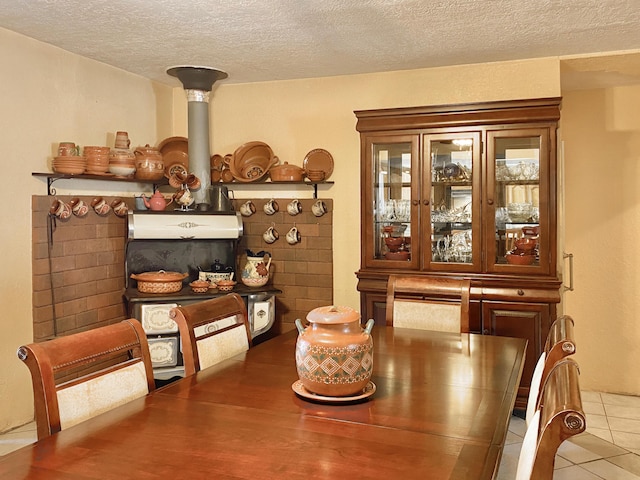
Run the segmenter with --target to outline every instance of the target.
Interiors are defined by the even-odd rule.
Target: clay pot
[[[273,181],[302,181],[305,171],[300,167],[293,165],[291,165],[286,162],[282,163],[284,164],[272,166],[269,171],[269,175]]]
[[[174,272],[161,270],[160,271],[148,272],[137,274],[131,274],[130,277],[135,280],[137,280],[137,288],[140,293],[174,293],[180,291],[182,288],[182,281],[189,276],[187,273]]]
[[[343,306],[324,306],[313,310],[306,316],[310,324],[305,330],[299,318],[295,322],[299,332],[296,347],[296,364],[299,377],[306,389],[315,394],[330,397],[343,397],[361,393],[370,380],[373,369],[373,342],[370,333],[374,325],[374,319],[369,320],[364,330],[360,325],[360,314],[351,308]]]
[[[151,147],[148,144],[144,147],[139,147],[135,149],[134,153],[136,157],[135,163],[136,169],[135,178],[143,180],[158,180],[164,177],[164,163],[162,157],[162,155],[158,149]]]

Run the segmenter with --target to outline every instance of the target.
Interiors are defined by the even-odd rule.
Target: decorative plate
[[[367,399],[375,393],[376,389],[376,385],[370,380],[360,394],[349,396],[335,397],[319,395],[309,391],[305,388],[301,380],[297,380],[292,385],[293,391],[298,395],[306,399],[326,403],[337,403],[337,404],[357,401]]]
[[[327,180],[333,172],[334,164],[333,157],[327,150],[321,149],[313,149],[305,157],[303,163],[304,170],[321,170],[325,172],[324,180]]]

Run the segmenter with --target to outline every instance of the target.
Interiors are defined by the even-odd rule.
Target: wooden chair
[[[16,354],[29,368],[32,380],[38,438],[43,438],[105,412],[132,400],[146,395],[155,389],[152,365],[146,336],[140,323],[132,318],[119,323],[53,339],[49,341],[21,346]]]
[[[577,363],[571,359],[567,358],[553,366],[544,385],[540,409],[535,412],[524,438],[518,464],[516,480],[552,480],[557,450],[564,440],[584,431],[586,427],[585,415],[582,406],[579,385],[579,369]]]
[[[543,351],[535,367],[531,383],[527,405],[525,420],[528,426],[539,405],[541,388],[553,367],[560,361],[569,355],[575,354],[576,346],[574,338],[574,321],[570,316],[565,315],[558,318],[552,325],[548,334]]]
[[[386,307],[386,323],[391,326],[463,333],[469,333],[470,280],[428,277],[424,276],[409,276],[391,275],[388,281]]]
[[[251,338],[246,307],[241,297],[234,293],[185,306],[174,307],[170,312],[170,317],[174,319],[178,325],[182,343],[182,351],[185,369],[185,375],[190,375],[249,349],[251,345]]]

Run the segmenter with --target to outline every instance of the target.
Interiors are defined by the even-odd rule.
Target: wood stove
[[[125,269],[126,283],[125,298],[130,316],[141,321],[148,337],[156,379],[163,380],[176,376],[185,375],[180,350],[180,340],[177,327],[167,314],[175,305],[185,305],[226,294],[212,288],[206,293],[194,293],[189,286],[190,282],[199,278],[200,273],[223,269],[233,273],[236,279],[238,270],[238,244],[243,232],[242,216],[235,212],[180,212],[131,211],[128,215],[128,236],[125,248]],[[272,327],[275,320],[275,295],[281,291],[270,286],[255,288],[246,287],[239,282],[233,290],[246,301],[252,338],[256,341]],[[174,293],[142,293],[138,291],[136,281],[130,275],[161,270],[188,273],[181,290]]]

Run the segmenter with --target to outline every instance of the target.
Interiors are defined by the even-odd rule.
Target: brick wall
[[[48,235],[49,210],[55,198],[51,196],[32,196],[33,254],[33,305],[34,341],[41,341],[56,334],[63,335],[114,323],[127,317],[122,297],[124,289],[124,249],[126,230],[126,218],[117,217],[112,211],[106,216],[99,216],[91,209],[85,217],[79,218],[73,215],[67,220],[56,219],[52,233]],[[74,197],[58,195],[58,199],[67,203]],[[78,196],[88,204],[95,196]],[[110,203],[115,197],[103,197]]]
[[[117,216],[112,212],[103,217],[90,210],[86,216],[81,218],[73,216],[66,221],[56,220],[51,243],[48,242],[49,209],[55,198],[51,196],[32,196],[33,251],[33,305],[34,341],[41,341],[56,334],[63,335],[114,323],[127,317],[122,295],[124,290],[124,250],[126,235],[126,219]],[[312,199],[302,199],[302,213],[292,217],[286,211],[286,205],[292,199],[276,199],[280,207],[279,212],[271,216],[266,215],[262,209],[266,199],[252,199],[256,207],[256,213],[250,217],[244,217],[244,236],[240,239],[238,269],[245,264],[245,249],[269,251],[272,256],[271,283],[283,292],[277,299],[277,313],[276,332],[292,329],[295,318],[304,318],[312,308],[332,304],[333,269],[332,260],[332,200],[323,200],[329,209],[327,214],[317,218],[311,212]],[[273,223],[281,237],[270,246],[262,238],[262,233]],[[284,235],[295,224],[301,235],[301,243],[289,246]],[[96,196],[78,196],[88,204]],[[59,196],[57,198],[68,203],[73,196]],[[131,209],[134,199],[125,199]],[[103,197],[110,203],[116,197]],[[245,199],[235,201],[239,206]],[[51,303],[55,298],[55,309]]]
[[[254,253],[264,249],[272,255],[271,278],[273,285],[281,289],[283,293],[277,297],[277,311],[278,324],[282,331],[291,329],[296,318],[305,319],[309,311],[319,306],[333,304],[333,272],[332,221],[333,203],[331,199],[323,199],[328,211],[324,216],[317,217],[311,212],[311,207],[315,200],[301,198],[302,212],[294,216],[288,214],[286,208],[291,199],[275,198],[279,208],[278,212],[272,215],[265,214],[262,207],[269,199],[251,199],[256,208],[256,213],[249,217],[243,217],[244,233],[239,245],[239,269],[244,265],[246,257],[245,250],[250,248]],[[300,233],[302,242],[293,245],[288,244],[285,238],[286,233],[295,225]],[[272,244],[266,244],[261,235],[273,224],[280,238]],[[237,208],[248,199],[235,200]]]

